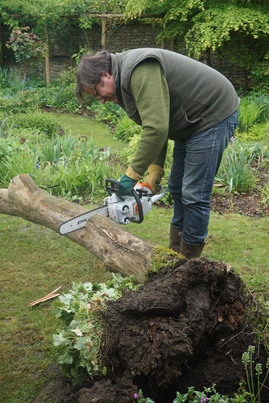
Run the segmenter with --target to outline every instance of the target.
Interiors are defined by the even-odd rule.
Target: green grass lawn
[[[48,365],[53,362],[52,339],[52,334],[56,332],[58,324],[52,311],[52,300],[32,308],[28,307],[29,303],[46,295],[61,286],[60,292],[67,292],[71,287],[73,282],[97,281],[101,282],[106,280],[109,276],[101,263],[92,255],[78,245],[48,229],[28,222],[19,218],[1,215],[0,222],[1,243],[0,248],[0,283],[1,297],[0,330],[1,337],[0,352],[1,369],[0,374],[0,401],[8,403],[13,402],[31,402],[37,392],[45,381],[44,372]]]
[[[28,306],[30,302],[43,297],[61,285],[61,293],[67,292],[71,287],[73,282],[97,281],[102,282],[108,279],[110,275],[99,260],[81,247],[49,229],[30,223],[20,218],[1,214],[0,219],[0,295],[1,299],[0,328],[1,341],[0,346],[0,403],[33,402],[43,385],[48,381],[45,375],[47,369],[55,360],[52,344],[52,337],[60,325],[52,312],[53,301],[48,301],[32,308]],[[209,227],[209,235],[202,255],[214,261],[222,260],[233,268],[242,278],[257,298],[268,306],[269,277],[268,272],[269,218],[251,218],[235,214],[219,215],[212,212]],[[70,130],[73,136],[93,136],[95,145],[102,147],[110,146],[113,153],[120,153],[125,145],[112,138],[106,126],[97,124],[94,120],[87,117],[63,115],[57,115],[59,123],[65,130]],[[124,228],[140,237],[166,247],[169,241],[169,229],[173,210],[154,206],[141,225],[131,224]]]
[[[71,132],[72,136],[79,138],[79,137],[84,136],[89,140],[93,137],[95,146],[100,148],[104,147],[110,147],[114,154],[120,153],[126,146],[123,142],[118,140],[113,137],[110,133],[109,127],[96,121],[93,117],[63,114],[53,114],[59,124],[64,130],[66,134]]]

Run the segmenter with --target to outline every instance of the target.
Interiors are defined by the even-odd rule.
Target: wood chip
[[[29,303],[28,307],[32,307],[36,305],[51,299],[58,297],[60,294],[56,292],[61,288],[61,286],[59,287],[50,293],[43,297],[30,303]]]

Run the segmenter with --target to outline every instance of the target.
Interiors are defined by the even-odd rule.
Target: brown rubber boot
[[[176,252],[180,253],[180,247],[181,241],[182,229],[175,226],[171,224],[170,229],[170,239],[169,248],[175,251]]]
[[[202,252],[204,245],[204,243],[200,244],[190,244],[186,243],[182,238],[181,240],[180,247],[180,251],[179,253],[184,256],[188,259],[195,258],[199,258]]]

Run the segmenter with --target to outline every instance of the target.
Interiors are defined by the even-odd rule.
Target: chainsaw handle
[[[163,197],[164,197],[165,193],[165,189],[162,185],[161,187],[161,189],[160,193],[156,194],[157,195],[152,196],[151,201],[152,199],[152,204],[156,203],[159,200]]]
[[[135,199],[137,204],[138,209],[139,221],[131,221],[137,223],[139,223],[138,224],[143,222],[144,219],[143,208],[140,197],[136,190],[134,189],[132,189],[132,195]]]
[[[106,181],[106,189],[110,197],[114,192],[120,199],[124,199],[123,198],[120,194],[120,182],[116,180],[109,178],[107,178]]]

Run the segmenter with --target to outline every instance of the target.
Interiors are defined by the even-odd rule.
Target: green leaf
[[[73,363],[73,357],[67,352],[63,354],[58,356],[58,360],[59,364],[69,364],[69,365]]]

